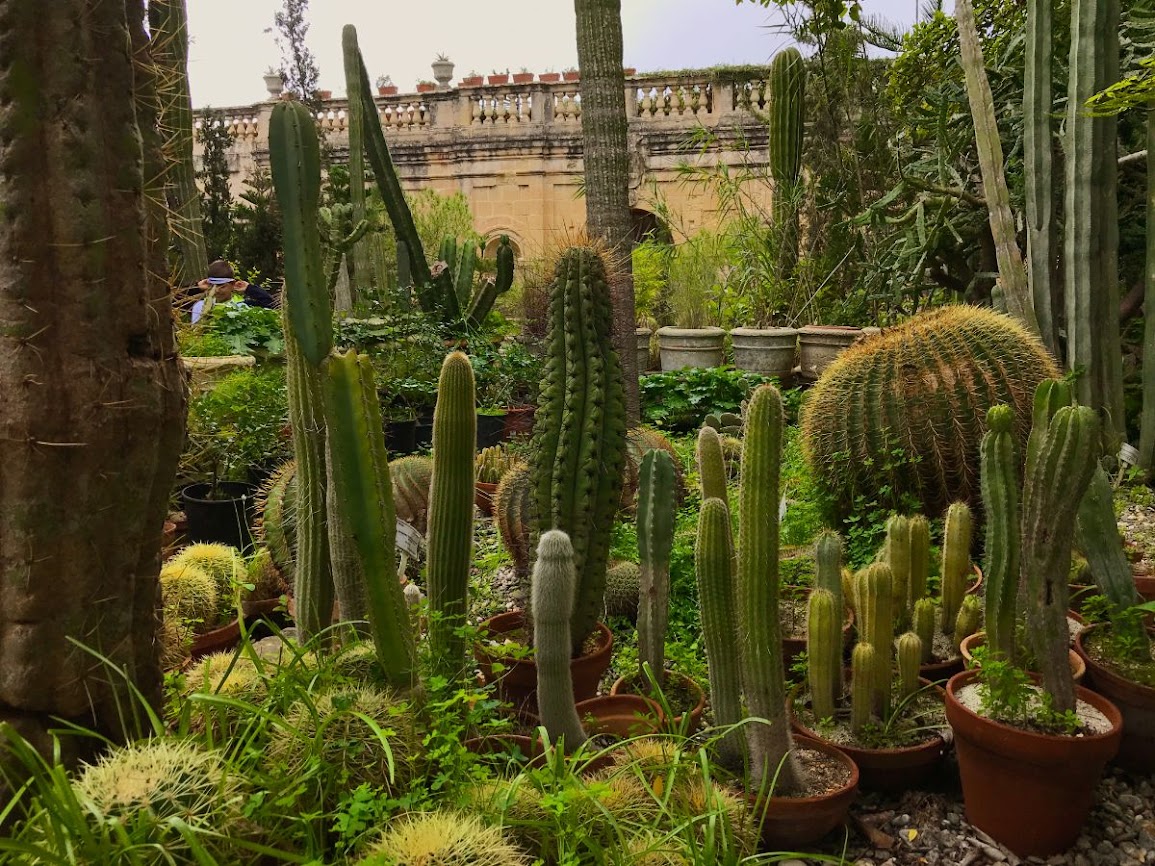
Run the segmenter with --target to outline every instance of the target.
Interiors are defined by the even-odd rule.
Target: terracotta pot
[[[667,671],[667,677],[675,677],[682,683],[697,694],[697,701],[695,705],[689,712],[687,735],[692,734],[699,729],[705,706],[706,698],[705,692],[699,684],[689,677],[674,671]],[[610,690],[610,696],[637,694],[636,685],[640,676],[636,674],[630,677],[622,677],[615,681]],[[659,711],[659,715],[668,726],[680,732],[685,721],[685,713],[680,714],[666,721],[664,712]]]
[[[394,85],[389,85],[387,86],[382,86],[378,87],[378,93],[382,96],[388,96],[398,94],[398,86]]]
[[[534,73],[514,73],[512,76],[513,83],[518,84],[525,84],[532,83],[534,79]]]
[[[492,86],[497,85],[503,85],[508,83],[510,75],[506,74],[487,75],[487,83]]]
[[[859,771],[853,760],[840,750],[825,742],[804,737],[795,737],[795,746],[818,751],[836,758],[850,771],[850,778],[842,788],[830,793],[814,797],[797,798],[772,796],[761,800],[756,794],[746,793],[756,821],[760,822],[762,840],[766,849],[794,851],[807,847],[844,823],[850,806],[856,797],[859,781]]]
[[[460,87],[479,87],[483,85],[484,81],[484,76],[465,76],[460,81]]]
[[[554,83],[561,80],[561,74],[554,72],[552,73],[539,73],[538,78],[539,82],[544,83]]]
[[[567,82],[577,82],[580,78],[580,72],[576,71],[571,72],[567,71],[562,73],[563,80]]]
[[[1029,732],[985,718],[963,707],[955,697],[957,691],[975,679],[975,671],[966,671],[953,677],[947,684],[946,713],[954,732],[967,820],[1021,857],[1034,856],[1045,857],[1068,850],[1077,840],[1094,800],[1094,791],[1106,763],[1117,753],[1122,733],[1122,715],[1109,700],[1079,686],[1076,696],[1104,714],[1111,724],[1110,732],[1074,737],[1047,735]]]
[[[793,710],[794,693],[788,699],[788,710],[791,716],[791,726],[801,736],[828,744],[848,756],[858,768],[861,787],[871,790],[899,791],[918,786],[936,770],[944,757],[948,747],[943,737],[936,735],[924,743],[906,747],[872,749],[831,743],[821,735],[799,722]],[[929,680],[921,679],[922,686],[933,685]],[[942,688],[937,686],[937,691],[942,692]]]
[[[258,619],[269,615],[276,611],[281,603],[280,598],[266,598],[268,599],[248,600],[242,601],[242,611],[245,617],[246,622],[250,619]]]
[[[623,67],[623,74],[628,77],[636,74],[637,70],[633,67]]]
[[[332,90],[318,90],[317,93],[317,98],[323,101],[326,101],[332,99]]]
[[[960,646],[965,669],[974,668],[973,649],[985,645],[985,632],[980,631],[965,638]],[[1086,672],[1086,667],[1082,658],[1073,650],[1069,650],[1070,664],[1074,681],[1078,684],[1082,682]]]
[[[546,755],[541,738],[515,734],[492,734],[485,736],[465,739],[464,745],[467,750],[476,755],[505,755],[510,757],[519,754],[522,759],[521,763],[528,767],[539,767],[545,763]]]
[[[498,485],[495,483],[489,483],[478,481],[475,484],[475,503],[478,509],[487,517],[492,517],[493,513],[496,489]]]
[[[1133,576],[1135,585],[1138,592],[1145,602],[1155,600],[1155,574],[1152,574],[1145,569],[1133,567]]]
[[[647,698],[638,695],[621,694],[599,696],[578,702],[575,707],[587,734],[593,736],[604,734],[624,738],[636,737],[657,732],[662,726],[662,715],[659,706]]]
[[[961,655],[953,659],[920,665],[919,672],[920,678],[933,683],[943,683],[951,677],[964,669],[964,659]]]
[[[1119,708],[1124,721],[1123,736],[1115,763],[1133,772],[1150,774],[1155,771],[1155,689],[1127,679],[1096,661],[1089,655],[1084,646],[1084,638],[1099,626],[1093,625],[1076,636],[1075,650],[1085,662],[1087,669],[1086,686],[1113,702]]]
[[[536,410],[536,406],[515,406],[506,409],[504,425],[504,439],[520,434],[532,434]]]
[[[974,581],[967,586],[966,593],[969,594],[978,594],[983,584],[984,576],[982,571],[978,564],[972,564],[972,570],[976,577]]]
[[[436,89],[436,84],[424,83],[418,83],[416,86],[416,92],[420,94],[434,92]]]
[[[234,619],[225,625],[195,636],[191,648],[191,657],[194,661],[212,653],[230,651],[236,648],[240,641],[240,625],[238,619]]]
[[[474,645],[473,652],[485,682],[496,682],[499,697],[520,710],[536,712],[536,693],[537,681],[536,664],[532,658],[518,659],[503,655],[499,646],[491,647],[480,643]],[[604,623],[597,623],[598,648],[593,652],[570,661],[575,701],[588,700],[596,695],[598,683],[609,665],[613,643],[613,635]],[[481,623],[482,636],[498,637],[525,627],[525,616],[523,611],[511,611],[487,619]],[[494,671],[494,664],[501,664],[504,668],[499,672]]]

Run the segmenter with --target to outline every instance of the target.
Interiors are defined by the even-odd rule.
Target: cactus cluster
[[[703,427],[711,428],[721,435],[741,437],[743,420],[740,414],[728,412],[707,414],[703,421]]]
[[[483,279],[475,293],[474,286],[476,280],[478,261],[478,248],[472,240],[466,240],[459,247],[455,238],[446,236],[441,245],[438,259],[431,271],[433,277],[432,298],[447,323],[464,322],[473,328],[479,327],[492,308],[498,296],[508,291],[512,284],[514,268],[514,254],[508,236],[502,235],[496,253],[496,276]]]
[[[476,479],[480,482],[492,484],[498,484],[504,475],[519,462],[516,456],[512,455],[502,444],[485,448],[477,454],[475,461]]]
[[[801,415],[805,455],[817,479],[833,496],[844,517],[859,492],[873,495],[888,486],[897,503],[905,493],[918,497],[926,514],[939,514],[955,499],[977,505],[979,453],[986,410],[997,404],[1012,405],[1017,419],[1013,429],[1014,441],[1022,446],[1028,434],[1032,394],[1042,380],[1059,375],[1058,367],[1037,338],[1012,319],[991,311],[969,306],[949,306],[922,314],[842,353],[813,388]],[[904,457],[896,461],[894,451],[899,448]]]
[[[669,454],[661,450],[653,450],[646,453],[641,462],[637,517],[637,528],[640,565],[640,590],[637,628],[640,671],[639,682],[645,685],[644,665],[648,664],[659,686],[663,684],[665,671],[665,641],[669,612],[670,559],[673,542],[675,517],[675,478],[674,463]]]

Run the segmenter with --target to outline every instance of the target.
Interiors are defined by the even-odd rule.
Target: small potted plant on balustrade
[[[375,80],[379,95],[383,96],[394,95],[398,93],[398,88],[393,82],[390,76],[386,75],[381,75]]]

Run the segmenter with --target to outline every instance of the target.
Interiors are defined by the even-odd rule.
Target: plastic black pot
[[[384,430],[386,448],[391,453],[399,455],[413,454],[416,450],[415,438],[416,426],[416,419],[386,422]]]
[[[418,417],[415,426],[415,450],[427,450],[431,448],[432,444],[433,418],[431,413]]]
[[[477,418],[477,445],[478,449],[494,446],[501,443],[505,437],[505,415],[485,415],[478,413]]]
[[[217,498],[209,498],[213,492],[212,485],[208,483],[190,485],[182,490],[181,498],[188,524],[187,537],[189,542],[212,542],[226,544],[247,553],[252,547],[250,528],[253,518],[254,490],[251,485],[241,482],[218,482],[216,489]]]

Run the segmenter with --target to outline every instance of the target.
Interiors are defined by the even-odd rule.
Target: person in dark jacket
[[[272,308],[275,304],[272,295],[265,289],[242,280],[236,279],[232,266],[224,260],[216,260],[209,265],[207,277],[198,283],[197,287],[204,292],[204,297],[195,303],[192,309],[192,322],[196,323],[215,303],[224,303],[232,300],[239,301],[253,307]]]

